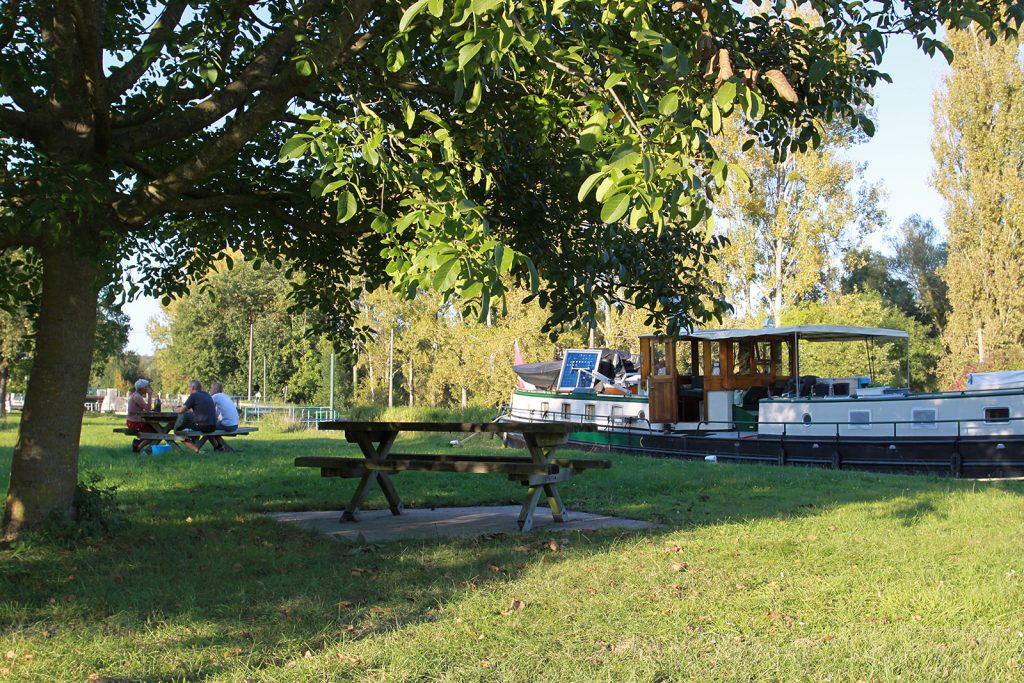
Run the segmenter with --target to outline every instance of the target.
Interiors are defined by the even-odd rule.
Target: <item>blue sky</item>
[[[948,67],[941,57],[932,59],[919,52],[909,38],[898,38],[891,41],[882,66],[893,77],[893,84],[882,83],[876,92],[877,124],[875,138],[851,151],[851,158],[867,163],[867,178],[872,181],[880,181],[887,191],[886,206],[892,229],[915,212],[933,221],[944,235],[944,226],[941,197],[930,187],[929,178],[934,165],[930,148],[932,131],[931,112],[932,96]],[[148,320],[161,312],[158,300],[144,298],[128,304],[123,308],[132,320],[128,348],[143,354],[152,354],[153,346],[145,330]],[[884,235],[876,235],[871,243],[877,248],[883,248]]]

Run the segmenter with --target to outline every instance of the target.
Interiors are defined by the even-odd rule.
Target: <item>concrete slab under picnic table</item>
[[[444,508],[406,508],[400,516],[394,516],[389,509],[360,511],[358,522],[339,522],[343,511],[305,511],[268,513],[270,518],[280,522],[292,523],[338,540],[375,543],[409,539],[424,539],[454,537],[472,537],[500,533],[519,535],[517,520],[521,507],[517,505],[498,506],[448,507]],[[570,511],[570,521],[563,523],[554,522],[547,508],[537,508],[531,533],[592,530],[613,528],[642,529],[656,527],[650,522],[577,511]]]

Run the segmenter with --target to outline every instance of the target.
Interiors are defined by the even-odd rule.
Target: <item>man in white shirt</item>
[[[217,421],[216,428],[221,431],[228,432],[232,432],[236,431],[239,425],[239,418],[237,410],[231,397],[225,394],[223,384],[219,382],[213,382],[211,385],[211,395],[215,405]]]

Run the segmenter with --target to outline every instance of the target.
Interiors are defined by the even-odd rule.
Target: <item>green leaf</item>
[[[453,257],[441,264],[436,271],[433,278],[432,285],[433,289],[440,292],[446,291],[452,286],[460,271],[458,257]]]
[[[717,100],[711,100],[711,112],[712,116],[711,125],[711,130],[715,135],[721,131],[722,123],[721,111],[717,103]]]
[[[482,98],[482,87],[480,79],[476,79],[474,83],[472,93],[466,105],[466,111],[469,113],[473,113],[480,105]]]
[[[312,61],[304,57],[296,60],[295,65],[296,72],[301,76],[306,77],[312,76],[313,72],[313,65]]]
[[[716,96],[716,100],[722,110],[727,112],[731,109],[736,96],[737,86],[735,82],[731,81],[724,81],[718,89]]]
[[[595,196],[597,201],[603,204],[610,192],[616,186],[616,181],[611,177],[606,177],[598,186]]]
[[[416,0],[403,14],[399,23],[399,31],[406,31],[411,23],[415,18],[427,5],[430,0]]]
[[[624,73],[618,72],[612,72],[606,79],[602,87],[607,90],[613,88],[617,84],[621,82],[625,77]]]
[[[601,216],[602,221],[606,223],[614,223],[621,219],[629,208],[630,202],[630,198],[628,194],[623,193],[610,196],[602,207]]]
[[[472,5],[472,13],[479,16],[486,14],[501,5],[504,0],[473,0]]]
[[[358,207],[356,198],[351,191],[347,190],[341,194],[338,200],[337,213],[337,219],[339,223],[344,223],[351,219],[356,213]]]
[[[325,196],[333,193],[350,182],[346,179],[339,179],[331,182],[325,185],[322,189],[320,196]]]
[[[215,65],[211,63],[205,63],[200,71],[201,77],[211,85],[215,84],[219,75],[219,71]]]
[[[436,18],[442,17],[444,6],[444,0],[428,0],[428,7],[430,14]]]
[[[875,126],[873,121],[864,114],[859,114],[858,119],[860,126],[868,137],[873,137],[875,133]]]
[[[659,112],[664,116],[670,116],[678,110],[679,104],[679,99],[677,94],[672,91],[661,98],[658,105]]]
[[[409,102],[405,102],[403,106],[404,110],[404,117],[407,128],[411,129],[413,127],[416,117],[416,111]]]
[[[583,202],[594,186],[604,175],[604,171],[599,171],[588,176],[582,184],[578,192],[578,201]]]
[[[510,271],[514,263],[516,254],[514,250],[499,243],[494,247],[494,260],[498,268],[499,273],[506,273]]]
[[[301,157],[309,146],[311,141],[308,135],[301,134],[291,138],[284,143],[279,153],[278,162],[282,163],[295,158]]]
[[[401,46],[396,43],[392,43],[387,50],[387,67],[390,72],[397,72],[404,66],[406,59],[404,52]]]
[[[473,59],[481,49],[484,43],[478,41],[465,45],[460,48],[458,56],[458,68],[460,71],[464,69],[467,63]]]
[[[808,79],[810,83],[817,83],[823,80],[828,73],[832,65],[830,62],[823,60],[817,60],[811,67],[808,72]]]
[[[744,167],[737,164],[729,165],[729,170],[744,183],[747,189],[749,189],[751,185],[751,179],[748,173]]]
[[[531,275],[530,284],[530,289],[532,294],[536,294],[539,289],[539,275],[536,267],[532,259],[524,255],[523,258]]]

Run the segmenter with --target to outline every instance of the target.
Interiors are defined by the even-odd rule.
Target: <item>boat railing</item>
[[[808,427],[834,427],[834,438],[839,439],[842,435],[840,428],[870,429],[872,433],[863,435],[877,438],[885,435],[880,435],[875,428],[891,426],[893,439],[910,437],[927,438],[929,434],[919,431],[912,435],[900,431],[900,426],[910,425],[911,429],[937,431],[940,425],[956,425],[956,439],[979,434],[998,436],[991,431],[1000,427],[1005,428],[1024,422],[1024,417],[1003,417],[996,419],[951,419],[913,420],[872,420],[868,423],[815,421],[811,423],[787,421],[766,421],[735,419],[729,420],[701,420],[696,423],[696,432],[712,432],[719,436],[735,433],[735,439],[755,436],[777,436],[783,439],[805,433]],[[663,434],[669,430],[662,427],[654,427],[648,419],[625,415],[606,415],[598,416],[582,413],[548,410],[536,408],[518,409],[508,406],[506,413],[509,418],[536,421],[593,423],[602,426],[645,430],[652,435]],[[759,427],[770,426],[782,426],[782,432],[759,432]],[[822,437],[832,436],[819,433],[807,436]],[[942,438],[950,438],[952,434],[943,434]]]

